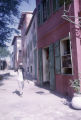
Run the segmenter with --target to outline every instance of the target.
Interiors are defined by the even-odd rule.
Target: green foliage
[[[10,52],[9,52],[7,47],[0,47],[0,58],[2,58],[6,57],[10,55]]]
[[[8,38],[10,37],[12,32],[17,30],[13,28],[10,28],[9,26],[10,24],[14,24],[15,20],[14,22],[14,17],[12,16],[18,17],[19,15],[19,11],[18,7],[23,0],[4,0],[0,0],[0,46],[5,46],[5,42],[7,42],[11,39]],[[28,2],[30,0],[24,0],[24,1]]]
[[[72,1],[72,0],[59,0],[59,6],[60,6],[64,5],[64,1],[65,1],[66,6],[67,5],[71,3]]]
[[[80,93],[80,80],[78,79],[73,79],[75,80],[70,80],[70,85],[74,90],[76,93]]]

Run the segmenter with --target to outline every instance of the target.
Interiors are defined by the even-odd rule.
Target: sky
[[[24,1],[23,1],[19,7],[20,15],[19,17],[21,18],[21,16],[22,12],[33,11],[34,10],[36,6],[35,1],[37,0],[29,0],[29,3],[28,3]],[[15,18],[17,22],[17,24],[15,24],[15,27],[19,28],[18,27],[18,26],[20,19],[17,19]]]
[[[19,17],[21,18],[21,16],[22,12],[33,11],[35,9],[36,5],[35,1],[37,0],[29,0],[29,3],[23,1],[19,7],[20,15]],[[7,45],[9,46],[9,49],[12,53],[13,49],[11,45],[13,38],[16,34],[14,32],[11,38],[11,42]],[[14,17],[14,18],[16,22],[13,26],[14,28],[18,28],[18,26],[20,19],[18,19]],[[12,27],[12,26],[11,25],[11,27]]]
[[[27,2],[22,2],[20,8],[21,13],[22,11],[26,12],[27,11],[33,11],[34,10],[36,5],[35,4],[35,0],[29,0],[29,4],[25,3]]]

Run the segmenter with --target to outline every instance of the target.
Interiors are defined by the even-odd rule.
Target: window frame
[[[60,50],[61,62],[61,74],[66,75],[73,75],[73,64],[72,55],[71,42],[70,33],[69,36],[66,37],[60,40]],[[71,61],[72,69],[71,67],[72,71],[72,74],[67,74],[62,72],[62,67],[63,69],[62,64],[62,55],[61,48],[62,50],[61,46],[61,42],[69,39],[70,41],[70,51]]]

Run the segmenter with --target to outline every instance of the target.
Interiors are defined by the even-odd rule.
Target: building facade
[[[13,68],[16,70],[21,62],[22,62],[22,57],[21,44],[21,36],[14,36],[14,38],[12,42],[13,48]]]
[[[38,25],[37,29],[38,43],[37,45],[38,49],[38,84],[43,85],[47,83],[49,84],[49,88],[58,92],[66,96],[71,96],[73,95],[73,91],[69,84],[69,80],[72,79],[78,78],[81,74],[81,53],[80,55],[81,47],[81,31],[80,27],[75,24],[73,24],[63,19],[62,16],[64,11],[64,7],[63,5],[64,1],[60,0],[36,0],[37,14],[37,19]],[[70,1],[72,3],[69,3],[69,0],[66,0],[67,9],[67,11],[70,4],[69,16],[73,16],[78,17],[81,15],[81,4],[80,0],[76,0]],[[79,21],[76,19],[74,19],[74,23],[75,22],[78,24]]]
[[[21,47],[22,51],[22,60],[24,71],[26,71],[26,64],[27,52],[27,48],[25,44],[25,39],[26,35],[25,34],[28,27],[30,23],[32,16],[32,12],[29,11],[27,12],[22,13],[21,18],[19,24],[18,29],[21,30],[21,41],[22,49]],[[26,72],[24,72],[24,77],[26,77]]]
[[[25,43],[25,47],[27,51],[26,62],[26,69],[27,77],[28,77],[32,79],[37,79],[37,19],[36,10],[34,10],[32,18],[28,27],[26,31]]]

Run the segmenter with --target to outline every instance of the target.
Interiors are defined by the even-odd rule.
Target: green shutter
[[[56,82],[55,81],[55,77],[54,64],[54,44],[51,44],[49,47],[49,64],[50,76],[50,89],[55,90]]]
[[[35,48],[34,53],[34,61],[35,73],[35,78],[37,78],[37,50]]]
[[[60,52],[60,41],[58,41],[54,44],[55,52],[55,72],[58,74],[62,73],[61,72],[61,65]]]
[[[37,12],[37,16],[38,26],[40,25],[40,3],[38,6]]]
[[[53,11],[56,11],[56,0],[53,0]]]
[[[43,6],[42,1],[38,6],[38,26],[40,26],[42,24],[43,20]]]
[[[39,80],[41,87],[43,84],[43,70],[42,57],[42,49],[41,47],[38,51],[38,63],[39,75]]]
[[[60,9],[59,8],[59,0],[56,0],[56,10]],[[60,0],[62,1],[64,0]]]
[[[47,17],[51,16],[50,15],[50,0],[46,0],[46,4],[47,8],[46,6],[47,10]]]
[[[43,3],[41,1],[40,6],[40,24],[44,23],[43,22]]]

